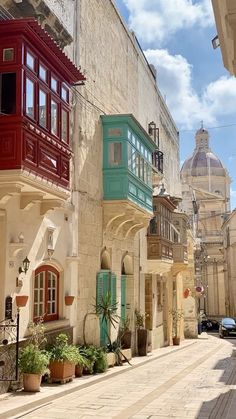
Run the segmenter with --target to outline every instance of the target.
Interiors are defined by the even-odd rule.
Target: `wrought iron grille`
[[[18,312],[15,319],[6,319],[0,322],[0,381],[16,381],[18,378],[18,365],[19,343],[19,312]]]

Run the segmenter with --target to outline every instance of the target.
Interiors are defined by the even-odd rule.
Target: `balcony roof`
[[[0,38],[6,37],[12,35],[16,36],[24,34],[27,38],[31,40],[32,44],[38,49],[46,47],[47,51],[50,50],[50,54],[47,58],[55,61],[63,74],[66,81],[70,84],[86,80],[84,75],[81,72],[67,56],[57,44],[41,26],[35,19],[31,18],[25,19],[16,19],[0,21]]]

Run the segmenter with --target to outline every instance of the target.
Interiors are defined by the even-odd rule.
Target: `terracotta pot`
[[[75,375],[75,365],[70,363],[66,361],[61,362],[59,361],[51,361],[49,365],[50,374],[50,378],[53,382],[54,379],[59,380],[61,380],[71,378]]]
[[[75,297],[73,296],[65,296],[65,305],[69,306],[72,305]]]
[[[137,337],[138,355],[141,356],[146,356],[148,351],[148,333],[147,329],[138,329],[137,332]]]
[[[81,377],[83,373],[83,366],[79,364],[78,363],[75,367],[75,376],[77,377]]]
[[[27,303],[28,299],[28,296],[26,295],[17,295],[15,298],[16,303],[17,307],[25,307]]]
[[[180,345],[180,337],[175,337],[177,336],[173,337],[173,345]]]
[[[24,391],[29,392],[39,392],[40,390],[41,381],[42,377],[40,374],[32,374],[24,373],[23,376],[23,383]]]

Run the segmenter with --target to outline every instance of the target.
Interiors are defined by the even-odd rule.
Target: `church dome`
[[[181,175],[198,176],[206,176],[210,175],[217,176],[225,176],[226,172],[219,158],[213,153],[209,147],[209,134],[204,128],[200,128],[196,133],[195,138],[196,142],[196,146],[194,151],[191,157],[185,160],[181,169]]]

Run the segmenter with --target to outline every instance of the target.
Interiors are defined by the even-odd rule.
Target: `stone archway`
[[[105,246],[105,248],[102,250],[101,255],[101,270],[111,270],[111,259],[109,251],[108,251]]]

